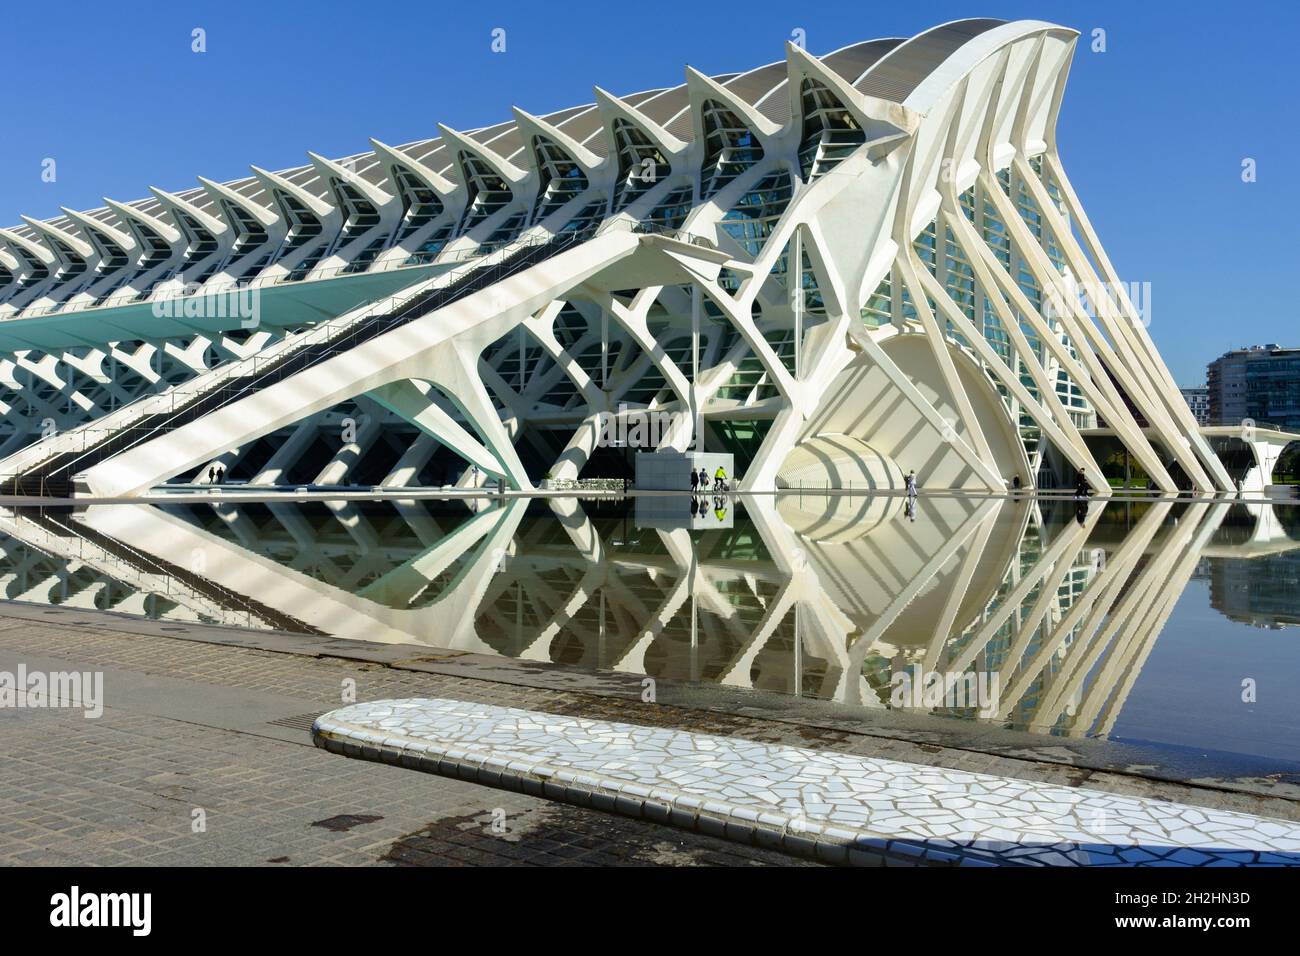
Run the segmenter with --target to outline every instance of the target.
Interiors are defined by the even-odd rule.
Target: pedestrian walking
[[[917,495],[917,482],[914,470],[910,470],[906,477],[906,493],[909,498],[915,498]]]
[[[216,474],[215,467],[210,466],[208,470],[208,476],[209,484],[215,484],[216,477],[215,479]]]
[[[695,495],[698,491],[699,482],[700,480],[699,475],[692,467],[690,475],[691,475],[690,480],[692,494]]]

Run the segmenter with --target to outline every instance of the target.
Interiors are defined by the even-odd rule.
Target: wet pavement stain
[[[565,805],[549,805],[513,814],[500,810],[443,818],[394,841],[379,861],[401,866],[531,865],[536,866],[647,866],[670,865],[713,866],[808,866],[816,863],[753,847],[734,845],[706,836]]]
[[[310,826],[323,828],[336,832],[347,832],[357,826],[376,822],[384,818],[379,815],[365,815],[343,814],[312,822]]]

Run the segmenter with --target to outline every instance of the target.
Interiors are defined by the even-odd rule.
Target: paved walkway
[[[312,731],[318,745],[332,751],[663,822],[748,843],[755,842],[836,862],[878,863],[882,855],[918,857],[941,863],[1091,866],[1300,866],[1300,824],[1252,815],[1009,778],[625,723],[575,718],[479,703],[440,699],[383,700],[341,708],[318,718]]]
[[[1080,788],[1300,821],[1297,787],[1274,779],[1182,782],[1138,776],[1142,768],[1107,764],[1091,752],[1091,741],[970,736],[959,728],[939,732],[881,722],[803,702],[658,682],[657,703],[646,703],[640,676],[580,673],[568,668],[404,646],[146,620],[71,608],[0,603],[0,669],[93,670],[104,672],[105,715],[90,721],[73,710],[0,710],[0,757],[8,772],[0,796],[0,864],[22,862],[130,864],[493,862],[552,863],[575,858],[591,863],[785,863],[792,858],[649,823],[392,767],[343,759],[311,747],[312,718],[355,700],[442,698],[775,745],[932,768],[986,773],[1075,790]],[[206,831],[192,832],[193,810],[206,813]]]
[[[0,762],[6,771],[0,793],[0,865],[592,865],[789,865],[790,857],[645,822],[390,767],[339,759],[312,746],[309,731],[312,717],[339,704],[344,686],[355,686],[357,694],[449,692],[455,683],[359,663],[191,642],[154,634],[109,630],[117,620],[83,612],[71,616],[85,627],[0,617],[0,670],[98,670],[104,674],[105,713],[94,720],[73,709],[0,708]],[[476,693],[505,703],[512,688],[485,683]],[[152,629],[148,622],[128,622],[140,632]]]

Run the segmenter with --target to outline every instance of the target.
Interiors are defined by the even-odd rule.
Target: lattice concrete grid
[[[780,62],[711,78],[688,67],[684,84],[620,97],[596,88],[594,102],[538,118],[516,107],[512,119],[463,133],[440,125],[438,137],[332,160],[310,152],[307,166],[197,186],[0,230],[0,493],[136,495],[165,482],[246,481],[252,485],[477,485],[502,479],[516,489],[617,470],[599,425],[656,412],[671,422],[642,451],[680,452],[695,446],[733,454],[742,491],[825,485],[894,489],[913,468],[928,486],[982,490],[1072,485],[1079,473],[1105,493],[1096,442],[1119,442],[1160,490],[1234,491],[1235,480],[1196,425],[1067,178],[1054,135],[1077,32],[1047,22],[976,19],[943,24],[909,39],[866,40],[818,57],[790,44]]]

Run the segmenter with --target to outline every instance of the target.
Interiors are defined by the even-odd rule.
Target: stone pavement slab
[[[787,855],[581,808],[386,766],[339,760],[311,745],[310,718],[339,703],[340,680],[410,693],[424,689],[378,682],[391,672],[343,662],[132,635],[28,623],[0,632],[0,670],[12,671],[21,663],[45,669],[103,670],[106,705],[102,717],[87,719],[80,708],[0,708],[0,763],[6,771],[0,793],[0,865],[139,866],[352,866],[591,865],[606,866],[707,865],[732,866],[803,864]]]

